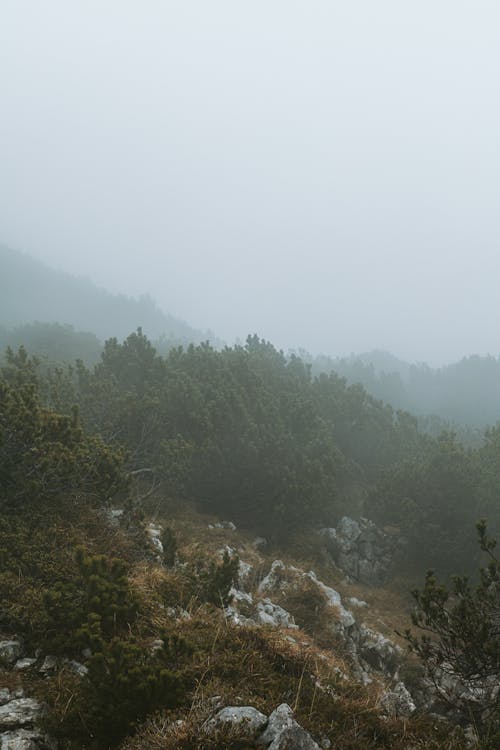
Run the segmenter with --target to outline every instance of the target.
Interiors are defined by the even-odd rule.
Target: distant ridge
[[[151,339],[166,339],[176,344],[198,343],[206,339],[214,340],[213,333],[196,330],[183,321],[162,311],[149,295],[134,298],[123,295],[115,295],[99,287],[89,280],[58,271],[24,253],[13,250],[4,245],[0,245],[0,326],[7,328],[38,322],[68,324],[78,330],[93,332],[101,341],[111,337],[124,338],[140,326]]]

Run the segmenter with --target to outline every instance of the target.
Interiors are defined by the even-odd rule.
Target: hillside
[[[7,750],[45,750],[57,741],[61,750],[233,749],[340,748],[347,750],[464,749],[476,732],[481,750],[495,750],[498,739],[500,657],[497,620],[500,565],[484,532],[480,550],[474,540],[474,524],[481,513],[488,517],[490,531],[498,531],[499,431],[490,430],[481,449],[467,452],[449,433],[435,439],[419,432],[415,418],[393,410],[332,373],[315,378],[299,357],[287,358],[268,342],[250,336],[245,345],[217,351],[206,343],[160,354],[139,330],[122,341],[107,340],[97,366],[42,367],[23,350],[7,353],[0,377],[0,736]],[[474,573],[486,553],[491,559],[476,588],[456,577],[452,594],[424,571],[432,564],[444,578],[451,573]],[[404,635],[413,615],[434,637],[429,643],[418,628]]]
[[[103,341],[112,336],[125,337],[130,331],[140,327],[153,339],[165,338],[174,343],[200,342],[214,336],[206,332],[196,331],[186,323],[162,311],[147,294],[137,299],[121,295],[114,295],[98,287],[89,280],[56,271],[29,256],[0,245],[0,325],[7,329],[37,322],[67,324],[80,331],[90,332]]]

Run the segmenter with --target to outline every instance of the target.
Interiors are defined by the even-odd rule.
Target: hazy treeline
[[[409,571],[435,566],[448,573],[471,568],[476,560],[474,524],[480,517],[487,517],[493,534],[498,530],[497,476],[500,470],[500,430],[487,431],[484,446],[475,450],[465,449],[450,432],[435,438],[419,431],[416,419],[373,398],[359,385],[350,385],[334,372],[313,377],[310,367],[297,357],[289,358],[259,337],[249,337],[246,344],[217,351],[208,344],[171,349],[163,358],[140,330],[121,343],[116,339],[107,340],[97,366],[74,365],[41,371],[23,351],[9,353],[3,372],[4,392],[21,404],[17,419],[22,420],[30,410],[47,408],[54,414],[74,415],[75,404],[85,433],[93,435],[123,455],[125,472],[147,469],[166,495],[195,501],[200,507],[276,537],[285,537],[295,529],[335,523],[342,513],[365,514],[383,525],[397,526],[408,541],[401,564]],[[29,402],[22,406],[24,386]],[[33,388],[38,395],[33,403]]]
[[[314,374],[333,369],[352,383],[359,382],[374,396],[392,404],[395,408],[407,410],[425,419],[421,420],[422,428],[437,433],[447,424],[457,430],[462,430],[466,440],[474,440],[473,429],[493,424],[500,420],[500,359],[492,356],[468,356],[455,363],[439,368],[432,368],[425,364],[413,365],[403,362],[387,353],[377,351],[358,356],[354,355],[348,358],[312,357],[302,352],[302,356],[311,363]],[[467,432],[464,428],[472,428]]]

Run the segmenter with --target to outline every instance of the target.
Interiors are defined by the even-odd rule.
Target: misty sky
[[[298,346],[335,355],[381,347],[409,359],[443,363],[473,352],[500,354],[500,96],[500,5],[492,0],[300,0],[0,0],[0,241],[117,291],[134,294],[149,291],[166,310],[203,329],[210,328],[228,341],[254,331],[285,348]]]

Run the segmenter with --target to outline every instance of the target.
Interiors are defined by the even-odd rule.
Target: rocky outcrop
[[[282,704],[268,717],[251,706],[239,707],[225,707],[203,725],[202,731],[210,736],[222,733],[225,739],[253,742],[256,746],[274,750],[320,750],[319,746],[313,739],[295,720],[291,708],[286,704]]]
[[[370,520],[362,518],[358,521],[346,516],[340,520],[337,528],[323,528],[320,533],[325,537],[327,548],[338,566],[349,576],[358,581],[371,585],[381,585],[386,579],[395,554],[404,544],[404,540],[399,534],[391,534],[381,530]]]
[[[43,706],[34,699],[25,697],[21,688],[11,693],[6,687],[0,690],[0,750],[45,750],[45,748],[53,747],[54,743],[42,732],[37,727],[37,722],[43,713]]]

